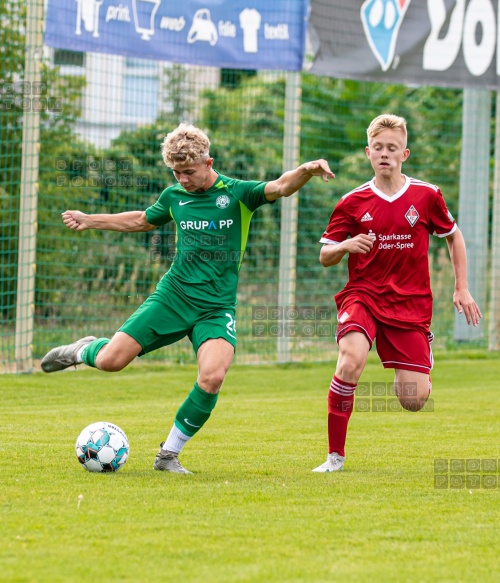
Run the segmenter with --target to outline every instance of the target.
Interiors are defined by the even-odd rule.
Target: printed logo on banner
[[[216,45],[218,38],[218,34],[215,25],[211,19],[210,11],[207,9],[198,9],[194,15],[192,24],[188,34],[187,43],[193,43],[197,41],[203,41],[208,42],[212,46]]]
[[[155,19],[156,13],[161,4],[161,0],[132,0],[132,4],[133,20],[136,32],[140,35],[142,40],[149,41],[155,32]],[[82,23],[84,32],[91,33],[94,38],[99,38],[99,13],[104,0],[76,0],[77,4],[76,26],[75,35],[82,35]],[[113,21],[125,22],[129,23],[132,21],[129,6],[121,4],[117,6],[111,5],[106,8],[104,21],[107,23]]]
[[[134,17],[134,21],[136,32],[141,35],[141,39],[144,40],[149,41],[155,32],[155,19],[156,13],[161,4],[161,0],[132,0],[132,5]]]
[[[94,38],[99,38],[99,12],[104,0],[77,0],[76,28],[75,33],[77,35],[82,35],[82,24],[85,31],[92,34]]]
[[[361,19],[367,40],[372,51],[379,62],[383,71],[387,71],[393,62],[396,44],[401,24],[411,0],[365,0],[361,8]]]

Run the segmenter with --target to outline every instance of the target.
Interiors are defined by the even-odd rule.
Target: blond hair
[[[166,136],[162,144],[162,156],[165,163],[168,167],[182,166],[200,162],[209,158],[209,153],[210,141],[205,133],[191,124],[181,123],[178,127]]]
[[[390,114],[383,114],[373,119],[367,130],[368,144],[370,144],[370,140],[375,137],[381,132],[386,129],[393,129],[401,131],[404,137],[404,143],[405,149],[407,142],[407,133],[406,120],[402,117]]]

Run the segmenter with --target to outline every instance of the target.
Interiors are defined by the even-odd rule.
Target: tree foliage
[[[61,152],[77,147],[78,141],[73,134],[72,125],[80,115],[79,101],[84,83],[84,78],[62,76],[57,68],[52,67],[46,60],[41,63],[41,84],[36,88],[24,83],[26,8],[24,4],[11,0],[0,3],[0,202],[0,213],[2,217],[2,231],[0,237],[2,260],[0,268],[3,296],[0,308],[1,314],[6,320],[13,320],[15,313],[15,296],[17,272],[17,248],[19,228],[19,199],[21,180],[23,121],[26,111],[29,117],[34,108],[35,95],[40,98],[40,138],[38,220],[38,251],[46,238],[51,239],[52,208],[55,172],[54,162]],[[37,286],[43,288],[43,267],[37,271]]]
[[[404,168],[405,173],[441,185],[453,213],[457,207],[460,149],[462,92],[458,90],[369,83],[333,79],[302,74],[300,141],[300,161],[325,157],[338,178],[327,186],[319,180],[311,180],[300,192],[297,265],[298,273],[298,293],[308,296],[324,284],[338,287],[345,276],[342,268],[328,274],[318,263],[319,239],[335,204],[342,195],[372,177],[372,170],[365,153],[366,129],[372,118],[384,112],[391,112],[405,117],[408,122],[411,156]],[[236,178],[267,181],[277,178],[283,171],[283,140],[285,109],[285,80],[259,76],[245,79],[235,87],[222,87],[204,92],[199,98],[197,110],[202,112],[194,122],[208,133],[212,143],[211,153],[215,160],[214,167],[222,173]],[[121,135],[114,143],[110,152],[133,156],[138,168],[151,177],[147,192],[151,201],[173,180],[161,160],[160,145],[163,137],[179,123],[193,116],[192,97],[186,90],[182,69],[171,69],[168,98],[175,105],[153,124]],[[275,281],[277,275],[280,232],[280,202],[274,205],[260,209],[255,215],[249,235],[245,264],[241,277],[242,283]],[[164,248],[163,256],[173,249]]]
[[[161,144],[166,134],[183,121],[191,121],[208,132],[212,144],[211,151],[217,171],[236,178],[265,181],[273,180],[283,173],[283,139],[285,115],[285,80],[274,75],[242,76],[238,84],[192,94],[186,68],[178,65],[166,67],[161,112],[154,123],[121,133],[107,149],[99,149],[77,137],[72,127],[79,116],[84,77],[63,77],[58,69],[43,62],[42,79],[48,95],[61,99],[62,112],[42,111],[41,118],[39,196],[39,231],[37,243],[37,314],[43,317],[66,318],[88,293],[96,293],[96,302],[106,301],[98,290],[108,293],[108,304],[121,305],[124,297],[145,296],[150,292],[161,272],[168,268],[176,245],[172,225],[145,235],[93,232],[70,234],[60,222],[60,213],[67,208],[80,208],[88,212],[118,212],[147,208],[174,179],[161,158]],[[338,198],[373,175],[364,151],[367,125],[378,113],[389,112],[404,116],[408,122],[411,156],[404,168],[406,173],[440,185],[453,213],[457,211],[460,152],[462,92],[458,90],[356,82],[302,74],[299,161],[326,158],[338,178],[327,186],[318,179],[311,180],[300,192],[298,231],[297,295],[312,298],[316,290],[326,287],[338,288],[344,275],[341,269],[329,274],[318,264],[319,239]],[[13,320],[15,301],[19,196],[23,111],[18,102],[10,109],[0,108],[0,211],[2,215],[2,261],[0,277],[4,283],[3,315]],[[279,257],[281,202],[258,209],[249,236],[242,283],[259,285],[276,280]],[[16,1],[8,0],[0,4],[0,98],[5,99],[6,87],[23,80],[25,7]],[[61,287],[71,279],[73,291],[68,309],[63,305]],[[74,256],[78,256],[78,269],[73,266]]]

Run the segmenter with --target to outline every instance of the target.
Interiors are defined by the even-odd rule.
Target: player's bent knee
[[[399,400],[401,405],[405,410],[410,411],[416,412],[421,410],[425,405],[427,401],[427,397],[422,398],[416,397],[411,397],[413,398],[401,396],[400,395]]]
[[[363,371],[364,363],[358,362],[357,363],[356,359],[347,357],[339,359],[336,370],[336,376],[341,379],[347,382],[357,382]]]
[[[198,383],[203,390],[207,390],[207,392],[218,392],[223,383],[225,376],[224,372],[215,372],[203,375],[200,375]]]

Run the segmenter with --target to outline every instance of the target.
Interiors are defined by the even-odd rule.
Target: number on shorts
[[[229,320],[226,324],[227,334],[232,337],[236,339],[236,322],[232,315],[229,313],[224,314],[227,316]]]

